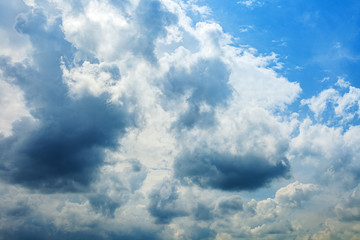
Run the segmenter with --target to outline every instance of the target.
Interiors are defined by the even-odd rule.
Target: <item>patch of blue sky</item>
[[[360,87],[360,44],[360,2],[355,0],[343,1],[338,0],[326,1],[305,1],[301,0],[289,1],[282,0],[252,1],[243,1],[235,0],[227,1],[209,0],[205,2],[213,11],[212,17],[219,21],[224,30],[234,36],[236,45],[248,45],[258,50],[259,54],[270,54],[274,52],[279,55],[279,60],[284,63],[284,68],[277,71],[292,81],[299,82],[303,90],[301,98],[307,98],[319,93],[323,89],[335,84],[338,76],[343,76],[354,86]],[[325,77],[329,81],[322,81]]]

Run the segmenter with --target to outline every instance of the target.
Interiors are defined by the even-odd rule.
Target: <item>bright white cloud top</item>
[[[82,1],[60,0],[21,0],[1,3],[0,34],[2,38],[0,54],[0,197],[0,239],[248,239],[357,239],[360,234],[360,104],[360,89],[344,76],[337,76],[336,83],[328,84],[313,95],[304,92],[302,79],[285,77],[288,67],[275,52],[269,51],[262,54],[252,47],[237,44],[237,37],[226,33],[213,16],[213,9],[200,1],[160,0],[98,0]],[[233,1],[234,7],[245,7],[247,11],[267,7],[268,1]],[[251,26],[249,31],[239,31],[248,34],[257,29],[256,25],[245,23],[238,27]]]

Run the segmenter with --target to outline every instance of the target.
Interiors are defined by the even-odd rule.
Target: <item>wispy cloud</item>
[[[260,1],[254,0],[245,0],[243,1],[238,1],[237,4],[239,4],[249,8],[252,8],[258,6],[262,6],[264,3]]]

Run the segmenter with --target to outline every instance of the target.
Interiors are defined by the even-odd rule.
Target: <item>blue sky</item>
[[[238,38],[237,44],[249,45],[255,48],[261,53],[265,54],[273,51],[279,55],[281,61],[285,63],[283,74],[294,81],[302,82],[305,98],[317,93],[326,85],[319,80],[329,76],[332,85],[338,76],[346,76],[355,86],[359,86],[356,80],[359,76],[358,64],[359,60],[359,3],[355,1],[269,1],[249,2],[250,6],[240,3],[245,1],[228,1],[224,3],[217,1],[206,1],[212,8],[214,18],[221,22],[225,31],[230,33]]]
[[[360,232],[360,96],[359,47],[360,3],[356,1],[324,1],[242,0],[235,1],[201,0],[95,0],[83,1],[61,0],[17,0],[0,3],[0,201],[0,239],[28,240],[37,239],[217,239],[358,239]]]

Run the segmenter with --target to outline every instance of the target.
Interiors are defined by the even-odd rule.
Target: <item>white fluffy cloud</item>
[[[26,106],[24,98],[23,93],[17,86],[13,85],[11,79],[6,79],[0,70],[0,106],[2,106],[0,121],[0,135],[6,136],[10,136],[12,133],[12,124],[18,120],[25,117],[31,117],[30,113]]]
[[[330,123],[335,122],[347,122],[358,119],[360,118],[360,89],[355,87],[351,86],[349,82],[345,81],[344,78],[339,77],[335,85],[339,88],[337,89],[331,88],[321,91],[318,96],[314,96],[310,99],[305,99],[301,101],[303,105],[308,105],[310,110],[314,113],[316,118],[321,118],[324,113],[333,113],[337,119],[330,120]],[[327,116],[324,117],[328,118]]]
[[[308,118],[300,126],[299,135],[291,140],[289,155],[288,156],[294,167],[294,174],[301,179],[309,181],[314,178],[326,184],[332,184],[338,186],[354,187],[357,181],[359,174],[359,164],[357,160],[359,155],[359,147],[358,149],[359,139],[357,136],[359,132],[359,126],[353,126],[346,130],[340,127],[330,127],[320,124],[313,124]]]

